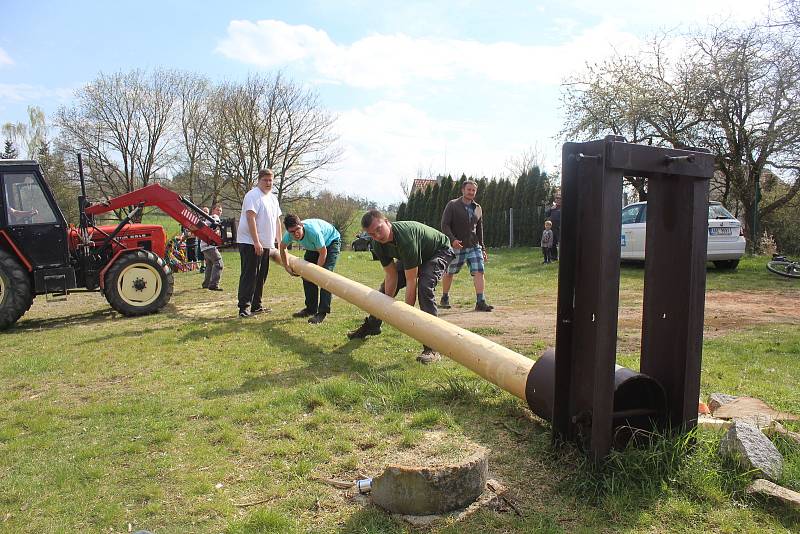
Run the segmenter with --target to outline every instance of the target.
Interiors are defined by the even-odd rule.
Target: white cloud
[[[451,80],[464,75],[495,82],[557,84],[568,73],[580,67],[586,62],[608,55],[613,46],[623,50],[639,46],[638,37],[620,30],[615,22],[608,21],[583,31],[556,45],[534,46],[504,42],[484,43],[473,40],[429,38],[417,38],[402,34],[373,34],[348,45],[335,43],[326,32],[303,25],[293,26],[277,20],[233,21],[228,25],[228,35],[216,49],[227,57],[246,63],[269,68],[297,63],[312,70],[316,76],[362,88],[387,88],[411,84],[415,82]]]
[[[510,147],[507,142],[487,135],[481,123],[475,121],[439,119],[407,103],[383,100],[372,105],[343,112],[336,122],[344,149],[343,160],[347,167],[328,172],[325,187],[385,202],[397,201],[402,198],[401,181],[415,178],[420,171],[426,178],[429,172],[436,174],[445,171],[459,177],[462,172],[471,175],[491,175],[503,169],[503,164],[519,147]]]
[[[74,90],[73,88],[47,88],[42,86],[26,84],[8,84],[0,83],[0,103],[5,102],[23,102],[40,100],[45,99],[54,99],[61,102],[64,102],[70,99]]]
[[[15,63],[14,62],[11,57],[7,54],[3,48],[0,48],[0,68],[4,66],[5,65],[12,65]]]

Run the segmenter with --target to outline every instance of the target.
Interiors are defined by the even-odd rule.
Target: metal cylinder
[[[631,434],[637,430],[651,431],[655,428],[663,428],[666,418],[666,394],[660,383],[647,375],[616,365],[614,376],[613,418],[612,425],[615,430],[615,444],[620,445],[627,442]],[[552,421],[553,413],[555,374],[555,350],[551,348],[546,350],[533,366],[529,375],[526,387],[526,399],[531,410],[542,419]]]

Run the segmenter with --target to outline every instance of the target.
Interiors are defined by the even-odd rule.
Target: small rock
[[[783,458],[773,443],[755,425],[742,421],[736,420],[720,442],[720,454],[725,457],[730,457],[746,470],[759,469],[767,479],[778,480],[782,474],[783,466]]]
[[[788,489],[763,479],[757,479],[747,488],[747,492],[753,494],[753,493],[763,495],[774,498],[791,508],[800,511],[800,493]]]
[[[716,411],[719,407],[732,401],[739,397],[736,396],[722,393],[715,392],[717,393],[712,393],[709,397],[708,407],[712,412]]]
[[[733,422],[727,420],[715,418],[711,416],[705,415],[699,415],[697,423],[697,426],[703,429],[721,431],[726,430],[730,428]]]

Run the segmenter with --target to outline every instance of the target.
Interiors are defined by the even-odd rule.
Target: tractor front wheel
[[[104,292],[107,300],[112,308],[126,316],[137,316],[150,314],[160,311],[169,301],[173,292],[174,281],[172,272],[167,264],[160,258],[151,252],[143,250],[122,254],[106,273]]]
[[[15,323],[31,307],[34,297],[30,277],[28,273],[15,257],[0,249],[0,330],[4,330]]]

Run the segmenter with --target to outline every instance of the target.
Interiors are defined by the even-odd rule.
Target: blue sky
[[[769,7],[768,0],[674,0],[670,2],[503,1],[373,2],[351,0],[331,1],[140,1],[132,2],[0,0],[0,123],[24,121],[28,105],[40,106],[50,118],[61,105],[70,105],[73,92],[102,73],[160,67],[190,70],[218,81],[243,79],[250,73],[283,70],[287,75],[317,92],[323,105],[337,115],[336,128],[344,153],[336,168],[323,172],[327,188],[389,202],[402,199],[401,181],[432,173],[504,176],[507,161],[534,147],[547,171],[559,164],[563,113],[559,99],[562,78],[614,50],[632,50],[657,29],[680,30],[722,21],[747,22],[765,15]]]

